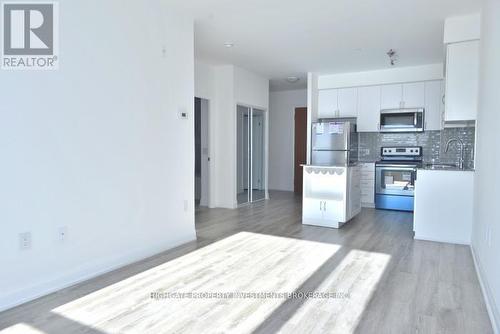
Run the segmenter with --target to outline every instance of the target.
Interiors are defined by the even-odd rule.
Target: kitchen
[[[308,162],[304,167],[303,224],[339,228],[359,213],[360,207],[413,212],[415,239],[464,244],[470,244],[471,240],[476,134],[476,117],[478,101],[479,52],[479,17],[474,15],[446,19],[443,42],[446,50],[445,65],[438,64],[335,75],[320,75],[309,73],[308,82],[309,131],[308,136]],[[398,60],[397,51],[390,49],[387,54],[392,64]]]

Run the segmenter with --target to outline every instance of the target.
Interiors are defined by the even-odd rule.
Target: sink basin
[[[429,169],[437,170],[442,169],[458,169],[458,167],[456,165],[452,164],[428,164],[425,166]]]

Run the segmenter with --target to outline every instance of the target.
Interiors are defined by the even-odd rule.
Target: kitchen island
[[[360,186],[361,166],[325,166],[303,165],[303,205],[302,220],[303,224],[335,228],[339,228],[351,219],[361,211],[361,190]]]

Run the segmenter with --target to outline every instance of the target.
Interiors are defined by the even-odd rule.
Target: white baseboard
[[[475,267],[477,273],[481,288],[485,301],[487,309],[493,329],[495,334],[500,334],[499,329],[500,331],[500,314],[498,309],[492,296],[491,290],[483,272],[481,264],[479,258],[477,257],[473,247],[471,244],[471,250],[474,263]]]
[[[429,237],[421,235],[415,234],[414,238],[415,240],[430,241],[435,242],[446,243],[462,245],[470,246],[470,241],[461,240],[447,239],[442,239],[433,237]]]
[[[168,246],[163,243],[148,247],[134,250],[113,258],[109,258],[104,261],[98,261],[67,272],[59,276],[23,289],[0,296],[0,312],[20,305],[90,279],[94,278],[120,268],[169,250],[188,242],[196,240],[196,235],[191,235],[178,239]]]

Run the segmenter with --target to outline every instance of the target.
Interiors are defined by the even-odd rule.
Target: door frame
[[[198,98],[202,100],[206,100],[207,102],[206,119],[207,117],[207,130],[208,134],[207,138],[208,158],[208,176],[207,185],[208,189],[206,193],[207,193],[208,198],[205,200],[209,208],[215,208],[214,202],[215,196],[214,192],[215,190],[213,180],[215,180],[215,171],[213,167],[213,161],[212,157],[213,151],[214,135],[213,130],[214,128],[212,124],[213,120],[212,113],[213,107],[212,109],[213,103],[211,99],[203,96],[196,96],[195,94],[194,98]],[[195,120],[194,113],[193,113],[193,128]],[[193,150],[195,144],[193,142]],[[193,177],[195,177],[194,174],[193,172]],[[195,135],[194,133],[193,139]],[[194,167],[194,161],[193,164]],[[193,181],[196,182],[196,180]]]
[[[306,131],[305,135],[306,147],[305,146],[306,152],[306,159],[304,163],[307,164],[308,152],[308,142],[307,138],[308,134],[308,110],[307,106],[305,107],[295,107],[293,111],[293,139],[292,143],[293,147],[292,156],[292,160],[293,166],[292,164],[293,172],[293,192],[296,193],[295,180],[296,182],[296,175],[295,162],[296,154],[295,156],[296,150],[296,130],[295,132],[296,119],[297,111],[298,109],[305,110],[306,123],[305,126]]]
[[[249,108],[252,116],[252,122],[253,120],[253,109],[257,109],[264,113],[264,165],[264,191],[265,195],[263,199],[255,201],[250,197],[250,201],[242,204],[238,204],[237,195],[238,188],[237,169],[237,161],[234,161],[233,165],[235,186],[233,190],[234,194],[233,193],[234,208],[244,206],[256,202],[270,199],[268,185],[269,154],[269,115],[268,108],[244,103],[236,102],[234,106],[234,116],[233,137],[236,144],[234,147],[234,157],[238,157],[238,149],[237,144],[238,140],[237,125],[238,119],[237,115],[238,111],[238,106],[242,107]],[[252,186],[253,184],[251,169],[250,167],[249,174],[249,185]],[[252,139],[250,134],[250,144]]]

